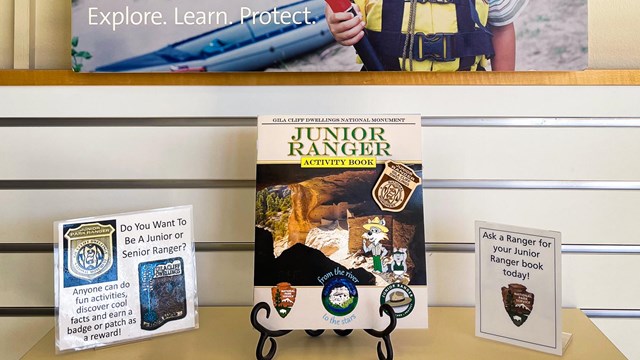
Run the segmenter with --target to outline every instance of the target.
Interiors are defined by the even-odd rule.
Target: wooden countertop
[[[200,307],[199,312],[200,329],[158,337],[145,341],[55,356],[53,328],[22,358],[27,360],[40,359],[127,359],[255,359],[255,349],[259,333],[251,327],[249,320],[250,307]],[[392,336],[395,359],[461,359],[488,360],[503,359],[516,360],[539,359],[557,359],[559,357],[474,337],[474,308],[431,307],[429,311],[429,330],[396,330]],[[278,349],[275,359],[308,359],[337,360],[376,359],[376,340],[359,329],[347,337],[340,337],[329,331],[316,338],[309,337],[302,331],[296,331],[277,339]],[[582,360],[593,359],[626,359],[623,355],[583,313],[576,309],[564,309],[563,314],[563,331],[573,333],[573,339],[562,360],[578,359]]]

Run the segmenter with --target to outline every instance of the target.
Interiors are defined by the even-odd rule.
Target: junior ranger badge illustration
[[[71,277],[88,282],[91,282],[105,274],[114,266],[114,238],[115,228],[111,224],[105,223],[86,223],[75,227],[69,228],[64,235],[67,245],[65,249],[66,253],[66,267],[68,272]],[[104,279],[98,282],[116,280],[114,279]],[[64,286],[69,286],[66,281]],[[73,283],[71,286],[78,285]]]
[[[411,168],[403,164],[389,160],[386,161],[384,170],[374,187],[372,193],[374,200],[382,210],[393,212],[401,212],[406,206],[416,188],[421,184],[422,180]]]

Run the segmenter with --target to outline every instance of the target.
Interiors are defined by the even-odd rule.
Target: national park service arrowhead
[[[527,320],[533,309],[534,299],[534,294],[527,291],[526,286],[519,284],[509,284],[509,287],[502,287],[501,289],[503,302],[505,309],[513,323],[519,327]]]
[[[296,298],[297,289],[293,288],[290,283],[282,282],[271,288],[272,298],[273,304],[278,314],[283,318],[287,316],[291,310],[295,302]]]

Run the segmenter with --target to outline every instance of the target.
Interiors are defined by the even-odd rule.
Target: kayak
[[[334,41],[327,25],[324,13],[325,4],[324,0],[304,0],[262,12],[260,16],[253,15],[231,24],[169,45],[156,51],[95,68],[97,72],[149,72],[246,71],[261,70],[269,66],[315,50]],[[293,16],[288,19],[277,21],[261,21],[261,19],[274,19],[283,13],[296,14],[304,14],[304,22],[301,16]]]

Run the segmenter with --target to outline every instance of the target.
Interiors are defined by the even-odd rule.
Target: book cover
[[[263,116],[258,119],[258,149],[255,209],[255,250],[254,303],[265,302],[271,306],[272,314],[265,324],[274,329],[353,329],[385,327],[389,320],[379,316],[380,305],[386,303],[391,305],[398,319],[398,328],[427,328],[427,286],[422,188],[422,163],[421,120],[419,115],[353,116],[330,116]]]

